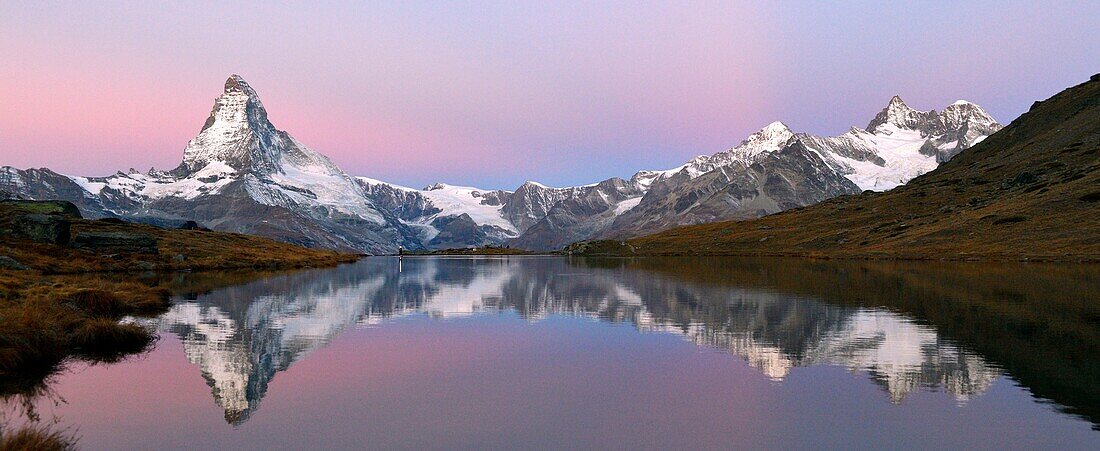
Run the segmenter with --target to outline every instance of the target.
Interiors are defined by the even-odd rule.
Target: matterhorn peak
[[[257,97],[256,93],[244,79],[239,74],[231,74],[227,79],[224,86],[224,93],[232,93],[236,92],[243,93],[251,97]]]
[[[225,82],[223,93],[216,98],[210,114],[198,135],[189,142],[184,152],[184,160],[181,168],[185,174],[193,173],[214,162],[223,163],[239,172],[254,172],[258,174],[268,174],[280,171],[279,163],[285,151],[295,146],[289,137],[275,129],[268,119],[267,113],[257,94],[241,76],[233,74]]]

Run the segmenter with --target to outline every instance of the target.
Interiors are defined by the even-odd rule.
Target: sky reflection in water
[[[1096,299],[1096,268],[804,262],[798,260],[668,259],[600,261],[515,257],[483,259],[435,258],[372,258],[340,268],[279,275],[209,292],[182,295],[168,314],[148,322],[165,336],[154,353],[123,364],[82,369],[61,377],[53,388],[67,402],[52,410],[64,423],[78,426],[82,445],[90,448],[301,447],[562,447],[1013,446],[1097,446],[1095,387],[1088,383],[1097,363],[1064,356],[1053,344],[1024,337],[1039,347],[1011,349],[1014,317],[999,310],[1042,301],[1053,330],[1082,330],[1084,338],[1095,338],[1087,324],[1059,324],[1067,317],[1089,318],[1095,309],[1058,315],[1049,311]],[[987,332],[972,325],[999,321],[1008,326]],[[1086,352],[1097,345],[1079,338],[1074,342]],[[1006,356],[1023,353],[1040,364]],[[1042,289],[1047,285],[1064,287],[1065,294]],[[1037,402],[1027,390],[1054,401]],[[1056,368],[1061,358],[1078,366]]]

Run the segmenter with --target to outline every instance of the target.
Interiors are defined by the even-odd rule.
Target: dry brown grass
[[[168,309],[171,279],[162,275],[175,271],[227,270],[235,268],[273,270],[331,266],[356,260],[360,256],[324,250],[316,250],[246,235],[205,231],[163,229],[147,225],[73,219],[72,232],[125,232],[149,234],[157,239],[159,253],[155,254],[97,252],[58,245],[31,242],[8,233],[0,233],[0,254],[14,258],[31,270],[0,270],[0,397],[31,393],[40,389],[45,380],[71,359],[99,362],[111,362],[149,349],[156,340],[153,333],[133,324],[119,324],[118,320],[127,315],[156,315]],[[36,204],[0,204],[0,231],[14,214],[33,212]],[[161,276],[143,277],[153,267]]]
[[[56,371],[57,367],[68,355],[66,329],[79,321],[65,314],[58,309],[31,303],[7,307],[0,310],[0,380],[0,396],[32,392],[43,380]]]
[[[155,336],[141,326],[134,324],[121,324],[114,320],[103,318],[95,318],[82,323],[70,334],[68,343],[76,355],[95,362],[115,362],[126,356],[140,353],[150,348],[155,341]]]
[[[101,289],[83,289],[72,291],[71,284],[76,280],[54,281],[48,279],[16,285],[19,295],[0,304],[0,396],[19,395],[34,392],[51,375],[58,371],[68,359],[76,357],[91,361],[116,361],[122,357],[147,350],[156,338],[153,333],[133,324],[118,324],[118,318],[124,314],[133,314],[153,310],[144,304],[149,297],[140,295],[121,297]],[[104,282],[94,282],[102,287]]]
[[[76,449],[76,440],[70,433],[59,431],[43,425],[30,425],[11,431],[0,431],[0,451],[64,451]]]
[[[79,309],[82,309],[94,315],[117,315],[124,314],[125,307],[121,300],[113,293],[100,289],[82,289],[67,297],[67,303]]]
[[[82,231],[111,232],[123,231],[144,233],[157,238],[159,254],[107,254],[62,246],[0,239],[0,255],[10,256],[25,265],[46,274],[73,274],[95,272],[125,272],[146,271],[150,264],[157,271],[191,270],[198,271],[236,268],[289,269],[330,266],[355,261],[360,256],[327,250],[311,249],[258,237],[220,232],[163,229],[139,224],[117,224],[79,220],[72,225],[73,235]]]
[[[154,314],[164,312],[169,307],[169,294],[166,290],[132,282],[119,282],[111,284],[101,282],[91,282],[101,288],[82,288],[70,294],[60,293],[55,296],[65,304],[93,315],[115,317],[132,314]],[[111,285],[112,292],[101,287]]]
[[[150,267],[157,271],[193,270],[219,270],[235,268],[270,269],[289,269],[332,266],[357,260],[358,255],[320,249],[310,249],[261,237],[232,233],[197,230],[166,229],[143,224],[72,219],[71,235],[75,236],[83,232],[121,232],[145,234],[155,238],[159,252],[154,254],[109,252],[89,250],[17,239],[9,233],[0,233],[0,254],[11,257],[28,267],[44,274],[65,274],[148,271]],[[0,203],[0,232],[9,227],[11,218],[19,214],[35,213],[35,203]]]

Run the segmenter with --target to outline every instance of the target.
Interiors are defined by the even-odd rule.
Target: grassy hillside
[[[578,243],[565,252],[594,255],[606,254],[621,255],[782,255],[851,258],[967,259],[1005,260],[1028,259],[1083,261],[1100,261],[1100,74],[1039,103],[1004,129],[909,184],[887,192],[838,197],[813,206],[787,211],[750,221],[714,223],[676,228],[623,242]]]

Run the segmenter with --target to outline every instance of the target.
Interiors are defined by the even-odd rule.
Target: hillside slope
[[[687,254],[766,255],[799,255],[803,256],[938,259],[1005,259],[1100,260],[1100,75],[1036,104],[1013,123],[932,171],[892,191],[838,197],[813,206],[790,210],[751,221],[729,221],[677,228],[623,242],[582,242],[565,249],[570,253],[654,255]]]

